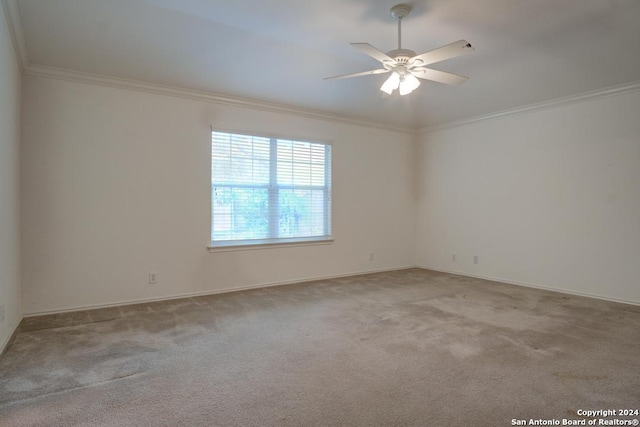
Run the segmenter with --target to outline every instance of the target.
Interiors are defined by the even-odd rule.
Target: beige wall
[[[19,150],[20,128],[20,100],[21,80],[16,56],[13,49],[11,38],[2,6],[0,3],[0,304],[4,310],[4,319],[0,321],[0,351],[2,351],[22,317],[22,310],[20,280],[20,210],[19,187]]]
[[[415,140],[411,134],[172,97],[36,77],[24,77],[23,175],[23,279],[26,314],[132,301],[395,268],[415,265]],[[210,124],[232,130],[264,132],[333,143],[333,232],[336,241],[330,245],[208,253],[210,210]],[[148,271],[158,271],[159,284],[148,285]]]
[[[640,303],[640,226],[640,120],[640,92],[630,92],[418,134],[412,134],[253,109],[31,76],[23,78],[22,197],[22,278],[24,310],[30,314],[217,291],[417,265],[423,267],[625,301]],[[209,253],[209,124],[222,128],[332,142],[333,146],[333,229],[336,242],[329,245]],[[147,285],[149,270],[158,272],[159,284]],[[17,272],[11,296],[19,295]],[[15,265],[15,251],[2,261]]]
[[[419,193],[417,213],[417,264],[424,267],[639,303],[640,295],[640,90],[517,115],[506,116],[423,134],[419,138]],[[479,256],[479,264],[472,263],[474,255]],[[458,256],[456,262],[451,261],[454,253]]]

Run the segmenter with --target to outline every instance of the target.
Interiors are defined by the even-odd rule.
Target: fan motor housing
[[[387,55],[392,58],[398,63],[404,64],[408,63],[410,59],[416,56],[416,54],[414,51],[407,49],[397,49],[387,52]]]

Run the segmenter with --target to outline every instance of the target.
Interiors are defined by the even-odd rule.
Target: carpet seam
[[[147,371],[141,371],[135,373],[94,383],[81,385],[74,387],[69,388],[62,390],[54,391],[47,393],[22,399],[0,402],[0,410],[3,407],[8,407],[17,404],[35,400],[47,397],[88,388],[98,387],[112,382],[122,380],[142,374]]]

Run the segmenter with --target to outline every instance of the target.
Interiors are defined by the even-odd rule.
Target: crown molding
[[[27,54],[26,44],[17,5],[16,0],[0,0],[4,11],[14,50],[21,73],[23,73],[29,63],[28,52]]]
[[[608,97],[640,90],[640,81],[625,84],[563,97],[469,118],[437,124],[417,129],[351,117],[333,113],[258,100],[224,95],[206,91],[189,89],[180,87],[119,78],[98,74],[82,72],[47,66],[29,64],[22,60],[21,67],[24,75],[83,83],[194,100],[198,101],[284,114],[313,119],[358,126],[375,128],[409,134],[419,134],[463,126],[469,124],[506,116],[522,114],[582,102],[593,99]],[[20,58],[26,58],[26,53],[20,53]],[[16,0],[1,0],[5,2],[13,2]],[[25,44],[17,42],[18,47]]]
[[[88,73],[46,66],[31,64],[28,54],[23,30],[16,0],[0,0],[5,13],[14,49],[21,74],[26,75],[104,86],[175,97],[270,112],[281,113],[300,117],[392,131],[404,133],[415,134],[415,129],[372,120],[368,120],[317,110],[295,107],[288,105],[252,99],[229,96],[206,91],[188,89],[180,87],[119,78],[98,74]]]
[[[94,73],[89,73],[42,65],[32,64],[27,51],[25,38],[17,4],[17,0],[0,0],[1,7],[4,11],[19,69],[22,75],[61,80],[116,88],[218,104],[282,114],[337,123],[397,132],[412,135],[416,135],[416,128],[409,126],[400,126],[379,121],[362,119],[346,115],[253,99],[230,96],[207,91],[190,89],[181,87],[120,78]]]
[[[640,81],[609,87],[606,88],[558,98],[551,100],[527,105],[469,118],[433,125],[415,130],[417,134],[430,132],[462,126],[469,124],[501,117],[527,113],[535,111],[548,109],[560,106],[573,104],[599,98],[608,97],[640,90]]]
[[[346,124],[413,134],[415,133],[415,129],[361,119],[328,112],[245,98],[236,97],[199,90],[187,89],[180,87],[120,78],[97,74],[75,71],[53,67],[29,64],[23,68],[24,75],[68,81],[116,88],[188,99],[205,102],[263,111],[287,114],[300,117]]]
[[[118,88],[224,105],[283,114],[350,125],[373,128],[415,135],[452,128],[501,117],[520,114],[572,104],[598,98],[608,97],[640,90],[640,81],[619,85],[531,104],[463,119],[435,124],[420,128],[402,126],[323,111],[253,99],[230,96],[207,91],[190,89],[181,87],[113,77],[99,74],[88,73],[47,66],[31,64],[27,49],[16,0],[0,0],[5,13],[20,71],[24,75]]]

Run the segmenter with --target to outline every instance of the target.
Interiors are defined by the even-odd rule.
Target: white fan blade
[[[350,74],[336,76],[325,78],[324,79],[324,80],[328,80],[339,79],[355,77],[369,75],[380,74],[389,72],[391,70],[383,69],[377,69],[373,70]]]
[[[476,51],[466,40],[460,40],[450,44],[434,50],[416,56],[410,60],[417,66],[423,66],[439,62]]]
[[[351,43],[351,45],[363,53],[383,63],[388,62],[395,63],[395,60],[387,55],[387,54],[379,50],[371,45],[367,43]]]
[[[422,79],[434,81],[450,85],[459,85],[465,82],[469,78],[462,76],[458,75],[441,71],[428,68],[415,68],[410,71],[414,76]]]

